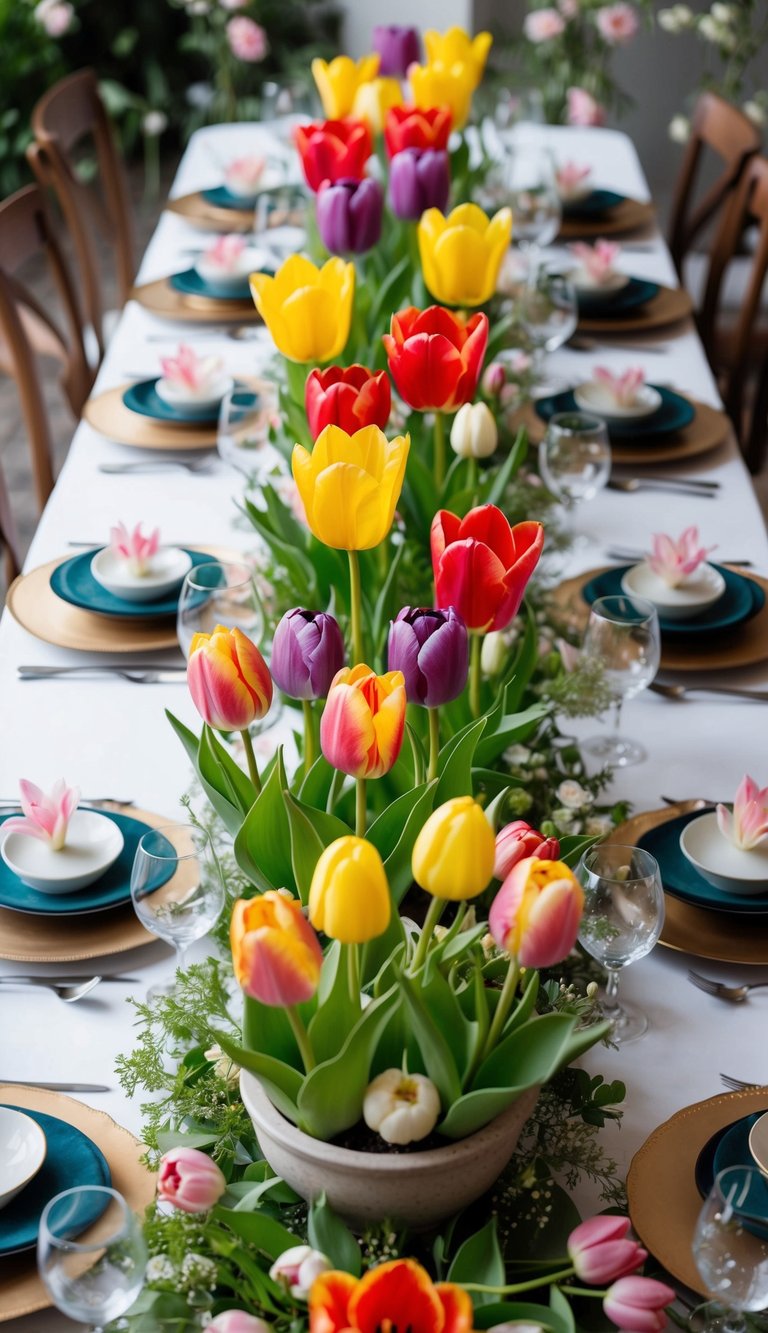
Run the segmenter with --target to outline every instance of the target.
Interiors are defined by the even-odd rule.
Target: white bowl
[[[70,820],[65,847],[59,851],[53,851],[47,842],[14,830],[7,833],[0,849],[0,853],[7,866],[29,887],[53,895],[70,893],[90,885],[100,878],[118,858],[124,846],[123,835],[116,823],[104,815],[90,810],[78,809]]]
[[[661,616],[670,620],[684,620],[694,617],[715,604],[723,595],[726,585],[723,575],[712,565],[704,563],[676,587],[670,588],[651,568],[647,561],[634,566],[623,575],[621,582],[622,591],[629,596],[640,596],[652,602]]]
[[[564,188],[556,181],[556,189],[559,197],[563,204],[567,204],[579,202],[587,198],[594,190],[590,177],[586,177],[579,183],[573,186]]]
[[[234,386],[233,377],[222,374],[206,382],[200,390],[194,391],[186,387],[182,387],[164,378],[158,379],[155,386],[158,396],[169,406],[173,407],[181,414],[187,413],[194,414],[208,409],[212,411],[217,408],[223,398]]]
[[[0,1107],[0,1209],[6,1206],[33,1178],[41,1168],[46,1157],[47,1145],[44,1132],[37,1122],[29,1116],[15,1109]]]
[[[617,271],[611,272],[602,282],[596,279],[584,268],[578,267],[570,271],[569,276],[578,294],[583,293],[593,299],[610,299],[627,286],[630,281],[630,276]]]
[[[269,258],[263,250],[248,246],[238,257],[233,266],[225,268],[215,263],[203,254],[197,257],[194,264],[195,269],[202,280],[229,290],[236,290],[244,287],[250,274],[264,267]]]
[[[224,184],[230,195],[242,203],[244,208],[254,207],[260,194],[264,188],[263,183],[263,174],[255,185],[245,186],[234,178],[230,179],[225,173]]]
[[[708,882],[723,892],[750,895],[768,894],[768,843],[763,843],[751,850],[736,848],[719,830],[716,812],[708,812],[686,825],[680,836],[680,847],[682,852]]]
[[[579,386],[574,391],[574,397],[578,405],[582,410],[595,413],[608,419],[640,419],[652,415],[662,405],[662,396],[658,390],[646,384],[639,387],[632,404],[618,405],[607,388],[593,379]]]
[[[108,547],[104,547],[93,556],[90,567],[94,579],[111,594],[126,601],[141,602],[161,599],[180,586],[192,566],[192,559],[186,551],[176,547],[161,547],[151,559],[149,572],[141,577],[131,571],[126,560]]]

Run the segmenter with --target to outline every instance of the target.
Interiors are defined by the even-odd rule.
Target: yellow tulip
[[[471,38],[467,32],[456,25],[442,34],[434,30],[425,30],[424,41],[428,64],[449,67],[462,63],[472,69],[474,81],[473,87],[477,87],[482,79],[487,57],[493,41],[492,34],[484,31]]]
[[[435,810],[423,826],[415,842],[412,857],[412,869],[415,881],[433,897],[458,901],[475,897],[487,887],[493,875],[495,852],[495,839],[493,831],[481,808],[470,795],[449,800]]]
[[[410,436],[399,436],[390,442],[376,425],[367,426],[351,435],[335,425],[328,425],[317,438],[311,454],[301,445],[294,446],[292,461],[293,476],[305,509],[308,526],[319,541],[332,548],[350,551],[366,550],[377,546],[389,532],[402,487],[410,444]]]
[[[334,256],[319,269],[302,255],[293,255],[284,262],[273,277],[258,272],[249,276],[253,299],[279,351],[290,360],[302,363],[332,361],[340,355],[348,339],[352,313],[355,283],[354,265]]]
[[[377,53],[361,57],[357,62],[345,55],[338,56],[329,62],[318,58],[312,60],[311,69],[321,100],[325,117],[332,120],[338,120],[350,115],[356,94],[360,85],[375,79],[378,73],[380,58]]]
[[[364,943],[381,935],[389,923],[391,912],[391,902],[386,874],[379,851],[367,840],[354,836],[343,836],[332,843],[323,851],[316,865],[311,882],[309,902],[309,919],[316,929],[345,944]]]
[[[380,77],[359,85],[355,96],[351,113],[354,118],[367,121],[373,134],[382,134],[387,112],[393,107],[402,105],[403,97],[399,80],[391,77]]]
[[[453,65],[433,64],[412,66],[408,74],[413,104],[418,108],[424,110],[438,106],[448,106],[452,114],[452,129],[462,129],[468,118],[475,86],[474,67],[462,62]]]
[[[511,240],[512,214],[510,208],[503,208],[491,219],[474,203],[460,205],[446,216],[433,207],[423,213],[418,225],[418,239],[423,275],[428,290],[439,303],[455,306],[477,306],[489,300],[495,292],[500,267]]]

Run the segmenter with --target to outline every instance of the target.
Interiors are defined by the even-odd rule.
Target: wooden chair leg
[[[750,423],[745,439],[744,454],[747,465],[751,474],[755,475],[762,470],[768,450],[768,357],[759,370],[754,402],[752,407]]]

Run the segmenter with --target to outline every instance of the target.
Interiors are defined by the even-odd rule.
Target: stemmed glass
[[[724,1333],[745,1333],[747,1325],[745,1314],[764,1310],[768,1304],[768,1181],[757,1168],[749,1165],[734,1165],[719,1172],[701,1209],[693,1237],[693,1255],[702,1279],[718,1304],[706,1310],[715,1317],[707,1320],[707,1326],[719,1329]]]
[[[601,663],[614,708],[614,735],[591,737],[581,742],[581,748],[592,755],[615,766],[629,766],[646,758],[646,752],[641,745],[620,735],[621,708],[625,699],[633,697],[652,682],[659,667],[661,651],[660,630],[657,612],[653,604],[640,597],[617,594],[599,598],[592,605],[583,642],[583,655]]]
[[[192,943],[206,935],[218,919],[224,904],[224,888],[222,874],[210,837],[202,828],[189,824],[179,824],[151,830],[143,835],[137,847],[131,875],[131,895],[136,915],[149,931],[173,946],[176,952],[176,971],[183,970],[186,951]],[[148,999],[174,994],[175,985],[155,985],[148,993]]]
[[[577,295],[572,282],[566,274],[551,271],[545,266],[531,265],[526,282],[520,285],[517,294],[519,319],[534,349],[533,374],[538,385],[542,378],[544,353],[551,353],[568,341],[576,329],[578,321]],[[546,387],[540,384],[539,393]]]
[[[195,567],[185,576],[180,595],[177,612],[177,633],[180,646],[185,657],[189,657],[190,646],[194,635],[199,632],[209,634],[220,624],[229,629],[238,628],[258,644],[263,634],[264,623],[262,611],[253,577],[248,567],[244,564],[222,561],[212,561]]]
[[[77,1322],[95,1321],[94,1333],[100,1333],[104,1326],[123,1315],[132,1306],[142,1288],[148,1258],[140,1223],[117,1190],[101,1186],[79,1186],[60,1193],[48,1202],[41,1216],[37,1252],[40,1276],[57,1309]],[[92,1213],[101,1201],[108,1205],[82,1239],[77,1238],[82,1229],[83,1205],[89,1206]]]
[[[607,973],[607,982],[603,1004],[606,1017],[613,1021],[611,1040],[618,1045],[624,1045],[641,1037],[647,1029],[648,1018],[639,1010],[619,1004],[619,970],[650,952],[660,935],[664,920],[664,899],[658,864],[644,849],[609,844],[590,847],[582,856],[576,873],[585,891],[585,904],[578,938],[588,953],[603,965]]]
[[[552,415],[546,433],[539,446],[539,466],[542,477],[550,491],[569,506],[594,498],[606,486],[611,470],[611,454],[606,424],[600,418],[576,411]]]
[[[255,484],[274,466],[278,456],[269,444],[269,432],[277,405],[275,395],[268,386],[258,390],[235,388],[224,396],[219,413],[217,437],[218,452],[223,461],[247,478],[251,485]]]
[[[561,204],[557,189],[553,163],[549,153],[540,146],[523,145],[512,147],[488,172],[483,187],[484,204],[493,208],[508,206],[512,209],[514,220],[513,243],[521,249],[533,253],[551,243],[559,231],[561,220]]]

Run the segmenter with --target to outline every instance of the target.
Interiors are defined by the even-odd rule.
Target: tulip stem
[[[356,665],[364,662],[362,630],[362,597],[359,559],[357,551],[349,550],[348,554],[350,581],[350,620],[353,658],[353,664]]]
[[[566,1285],[560,1288],[565,1293],[578,1296],[601,1297],[605,1297],[608,1293],[608,1289],[600,1290],[593,1288],[578,1287]]]
[[[358,944],[353,942],[346,945],[348,980],[351,1001],[356,1008],[360,1009],[360,973]]]
[[[439,721],[439,712],[437,707],[427,709],[429,725],[429,760],[427,776],[427,781],[431,781],[438,777],[438,765],[440,744]]]
[[[364,838],[366,831],[367,817],[366,794],[366,782],[364,778],[356,778],[356,785],[355,833],[357,837]]]
[[[306,1072],[309,1073],[315,1066],[316,1062],[310,1040],[296,1006],[288,1005],[285,1010],[297,1044]]]
[[[315,747],[314,718],[311,700],[304,699],[302,704],[304,723],[304,773],[306,777],[316,758]]]
[[[446,470],[446,443],[445,422],[443,412],[436,411],[434,421],[434,478],[437,489],[441,493],[444,485]]]
[[[257,794],[261,793],[262,788],[255,754],[252,739],[248,730],[244,728],[241,733],[250,777]]]
[[[482,636],[476,632],[470,634],[470,660],[469,683],[469,695],[470,711],[473,718],[478,718],[480,714],[481,670]]]
[[[478,487],[479,479],[477,459],[473,456],[468,459],[467,474],[468,489],[473,492],[473,499]]]
[[[524,1282],[500,1286],[496,1286],[467,1282],[461,1284],[464,1290],[490,1294],[503,1295],[512,1294],[532,1290],[545,1285],[551,1285],[563,1278],[571,1276],[574,1272],[574,1268],[570,1266],[563,1270],[528,1280]],[[590,1291],[590,1295],[601,1294]]]
[[[438,897],[433,897],[428,908],[420,937],[417,946],[410,971],[412,976],[418,972],[425,961],[434,930],[438,922],[445,906],[445,900]]]
[[[519,976],[519,965],[517,960],[514,956],[510,960],[507,973],[484,1047],[483,1058],[487,1056],[495,1047],[503,1030],[517,987]]]

